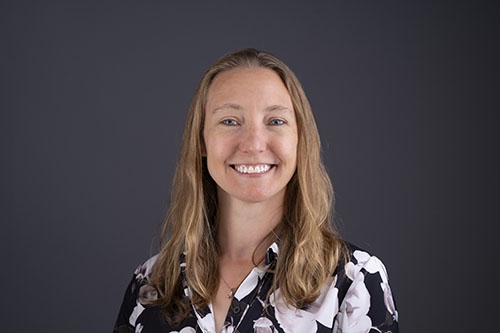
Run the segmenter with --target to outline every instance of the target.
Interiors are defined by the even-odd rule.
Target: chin
[[[281,193],[281,192],[276,193],[272,193],[261,191],[263,192],[257,192],[247,193],[237,197],[240,200],[245,202],[254,203],[261,203],[275,199],[277,195]]]

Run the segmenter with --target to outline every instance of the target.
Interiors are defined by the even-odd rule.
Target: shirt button
[[[240,306],[236,305],[238,306],[234,306],[232,309],[232,311],[234,314],[238,314],[242,311],[241,310]]]

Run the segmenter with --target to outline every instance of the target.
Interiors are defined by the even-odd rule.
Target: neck
[[[248,262],[254,259],[258,261],[264,257],[268,244],[263,242],[275,229],[280,223],[283,212],[283,200],[272,200],[260,203],[248,203],[235,200],[236,199],[226,200],[219,195],[219,218],[217,232],[217,239],[220,251],[220,255],[221,259],[235,262]]]

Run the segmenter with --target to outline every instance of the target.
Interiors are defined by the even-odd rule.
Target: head
[[[189,174],[202,184],[205,202],[210,203],[208,207],[214,206],[215,194],[215,185],[209,174],[203,161],[203,153],[205,149],[203,134],[206,101],[209,89],[216,76],[223,72],[237,68],[247,68],[262,67],[274,71],[282,80],[291,98],[297,124],[298,135],[297,156],[297,171],[291,180],[287,189],[287,197],[295,197],[300,194],[300,184],[305,185],[312,182],[311,174],[321,164],[319,135],[309,103],[299,81],[287,65],[271,54],[253,49],[246,49],[226,55],[212,65],[202,78],[195,93],[187,118],[183,138],[183,145],[181,149],[181,157],[178,168],[185,170],[190,169]],[[207,215],[213,215],[209,211]]]

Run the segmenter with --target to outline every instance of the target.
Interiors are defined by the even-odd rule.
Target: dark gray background
[[[165,1],[58,1],[3,1],[0,6],[1,32],[1,236],[1,332],[110,332],[125,288],[135,267],[150,255],[152,239],[165,211],[186,111],[199,78],[213,61],[229,51],[246,47],[267,49],[282,58],[297,73],[310,99],[322,137],[326,163],[336,190],[336,205],[342,234],[349,240],[376,254],[385,262],[400,313],[401,328],[406,332],[487,332],[496,327],[498,286],[494,273],[498,262],[499,183],[499,28],[497,8],[475,1],[466,2],[332,1],[318,3],[262,1],[175,4]]]

